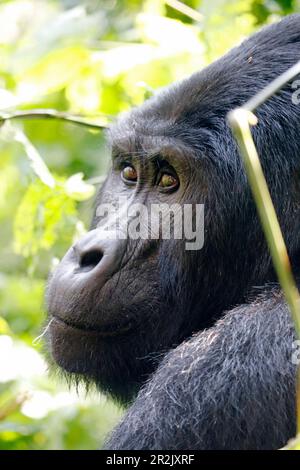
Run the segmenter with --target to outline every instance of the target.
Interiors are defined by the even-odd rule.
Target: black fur
[[[107,445],[107,449],[222,449],[244,450],[249,449],[277,449],[284,445],[289,437],[295,436],[295,368],[291,360],[291,346],[294,336],[288,312],[280,294],[275,289],[251,304],[238,307],[229,312],[212,327],[194,336],[167,354],[157,370],[113,433]]]
[[[107,443],[108,449],[277,449],[295,434],[295,366],[291,361],[294,333],[288,310],[279,289],[240,157],[226,120],[227,113],[247,100],[300,59],[300,16],[294,15],[261,31],[201,72],[160,92],[142,106],[121,117],[109,132],[115,161],[112,170],[98,197],[98,203],[111,200],[118,194],[127,194],[119,177],[118,158],[133,159],[142,176],[135,195],[136,201],[149,203],[159,197],[147,178],[152,158],[163,149],[172,157],[181,182],[179,190],[168,197],[173,202],[205,203],[205,245],[200,252],[185,252],[183,241],[129,242],[123,248],[118,268],[100,289],[88,283],[78,291],[62,287],[67,262],[63,261],[50,284],[48,299],[50,315],[59,320],[50,331],[51,350],[58,364],[73,374],[89,377],[102,389],[120,400],[133,403]],[[296,277],[299,273],[300,223],[300,106],[292,104],[291,84],[258,109],[259,124],[252,131],[280,220]],[[105,338],[102,332],[113,327],[117,330],[129,318],[134,328],[120,337]],[[92,326],[98,333],[92,336],[85,332]],[[98,224],[95,216],[93,228]]]

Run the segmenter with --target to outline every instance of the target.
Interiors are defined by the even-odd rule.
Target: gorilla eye
[[[137,181],[137,173],[133,166],[127,165],[122,171],[121,175],[123,180],[123,181],[131,183],[133,183]]]
[[[173,175],[167,173],[163,173],[161,177],[158,184],[161,188],[168,189],[172,189],[178,187],[179,183],[178,178],[177,178]]]

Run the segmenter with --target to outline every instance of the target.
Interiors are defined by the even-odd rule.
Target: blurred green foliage
[[[57,377],[48,375],[41,350],[41,342],[33,340],[40,334],[44,320],[44,287],[48,272],[57,262],[72,241],[86,230],[91,215],[95,190],[94,178],[105,174],[110,159],[103,132],[91,131],[73,124],[47,120],[20,120],[4,124],[0,129],[0,439],[0,449],[91,449],[100,447],[105,434],[121,416],[122,410],[104,397],[95,394],[87,398],[82,391],[78,394]],[[140,103],[156,89],[202,68],[263,24],[277,20],[280,16],[300,10],[300,2],[296,0],[189,0],[182,2],[201,13],[201,19],[198,23],[161,0],[105,0],[20,0],[4,1],[0,3],[0,113],[17,109],[50,108],[94,117],[113,116]]]

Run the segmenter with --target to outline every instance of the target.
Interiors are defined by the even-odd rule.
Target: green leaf
[[[53,189],[55,185],[55,180],[36,148],[32,144],[25,134],[20,130],[9,122],[5,122],[1,129],[1,138],[9,142],[14,141],[19,143],[23,146],[26,155],[34,172],[43,183]]]
[[[71,240],[76,224],[76,205],[75,201],[66,195],[64,188],[65,180],[60,179],[54,189],[44,185],[40,180],[34,181],[28,188],[18,208],[14,223],[14,249],[16,253],[28,257],[35,255],[39,250],[44,249],[48,250],[54,245],[57,240],[63,240],[67,237]]]
[[[52,51],[28,70],[23,72],[18,81],[17,96],[25,100],[26,96],[28,101],[35,98],[39,95],[47,94],[64,88],[68,83],[72,81],[77,74],[88,62],[90,55],[88,50],[79,46],[72,46]]]
[[[84,177],[83,173],[78,173],[73,175],[66,181],[65,186],[65,191],[68,196],[73,199],[77,201],[82,201],[86,200],[90,198],[95,194],[95,190],[94,186],[83,181],[83,177]]]
[[[55,185],[55,180],[51,173],[36,149],[29,140],[23,132],[16,130],[15,135],[15,141],[16,141],[22,144],[26,152],[26,154],[30,162],[32,168],[35,173],[40,179],[43,183],[53,189]]]

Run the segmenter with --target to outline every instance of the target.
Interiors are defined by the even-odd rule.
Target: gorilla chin
[[[69,372],[77,374],[84,373],[86,368],[87,361],[86,352],[89,350],[94,348],[99,341],[99,333],[94,330],[85,330],[68,324],[56,317],[52,317],[49,326],[49,337],[51,345],[51,350],[53,357],[57,364]]]
[[[85,383],[93,382],[100,389],[124,404],[128,402],[136,392],[139,387],[138,378],[140,374],[138,361],[132,361],[128,364],[128,351],[130,348],[131,334],[134,329],[131,323],[126,327],[109,331],[102,331],[95,329],[83,328],[69,324],[53,315],[50,320],[48,331],[48,340],[50,344],[50,348],[53,359],[58,366],[75,378],[77,382],[81,380]],[[145,363],[139,367],[145,372]],[[126,376],[126,385],[122,382]],[[123,356],[126,352],[127,359]],[[135,367],[131,366],[135,363]]]

